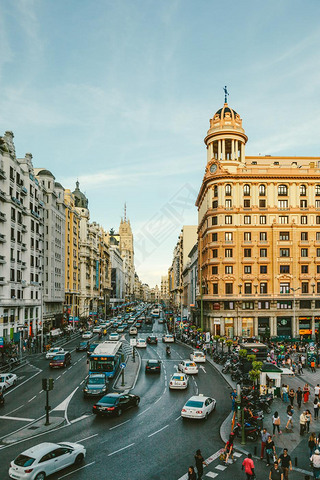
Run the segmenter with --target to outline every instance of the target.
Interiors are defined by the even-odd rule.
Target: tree
[[[227,339],[226,344],[228,348],[228,352],[230,355],[231,346],[233,345],[233,341],[232,340],[228,340]]]
[[[256,358],[256,355],[252,354],[248,354],[250,355],[247,355],[247,360],[251,362],[254,362]]]
[[[217,351],[218,344],[220,337],[219,335],[216,335],[213,337],[216,343],[216,349]]]
[[[239,352],[239,356],[242,360],[243,359],[247,357],[247,350],[245,349],[240,349]]]
[[[253,382],[253,386],[256,385],[257,381],[260,377],[260,374],[261,372],[262,371],[253,369],[249,371],[249,376],[252,382]]]
[[[225,337],[221,337],[220,336],[219,341],[221,344],[222,350],[222,352],[223,354],[224,344],[226,342],[226,338]]]

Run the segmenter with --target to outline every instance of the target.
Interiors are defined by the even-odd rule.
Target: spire
[[[127,219],[126,221],[126,201],[124,204],[124,221],[126,224]]]
[[[227,97],[229,94],[227,90],[227,86],[226,85],[223,89],[225,94],[225,104],[227,104]]]

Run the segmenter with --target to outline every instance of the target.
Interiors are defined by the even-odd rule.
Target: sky
[[[240,114],[248,139],[246,155],[320,156],[320,109],[319,0],[224,1],[210,0],[54,0],[0,0],[0,136],[7,130],[13,131],[17,156],[22,158],[27,151],[33,153],[33,166],[49,169],[64,187],[74,190],[77,178],[89,201],[90,219],[99,223],[106,229],[118,229],[125,201],[135,240],[136,269],[141,281],[153,286],[160,283],[160,275],[166,275],[172,260],[172,254],[182,225],[197,225],[197,210],[194,204],[204,173],[206,162],[206,150],[203,140],[209,127],[209,120],[224,103],[223,85],[227,85],[229,93],[228,103]]]

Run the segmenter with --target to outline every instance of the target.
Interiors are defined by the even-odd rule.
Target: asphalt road
[[[171,375],[175,372],[180,359],[189,358],[190,350],[187,346],[177,344],[171,345],[171,358],[166,358],[165,345],[161,341],[165,326],[156,322],[152,325],[143,325],[137,337],[146,337],[151,331],[160,338],[158,345],[139,350],[142,360],[142,366],[135,389],[131,392],[141,396],[140,406],[127,411],[119,418],[102,418],[92,415],[92,407],[94,400],[82,398],[82,385],[88,370],[85,353],[72,352],[72,366],[65,370],[50,371],[47,360],[38,357],[31,366],[21,370],[18,387],[8,395],[6,405],[0,414],[20,418],[37,418],[44,413],[44,394],[41,390],[41,378],[47,374],[55,378],[55,387],[51,395],[50,403],[54,409],[60,404],[76,389],[66,411],[61,410],[61,414],[65,414],[69,424],[47,433],[15,444],[0,447],[0,480],[7,480],[9,463],[17,454],[35,444],[45,441],[76,441],[84,444],[87,449],[86,461],[80,469],[70,468],[52,476],[51,479],[74,478],[81,480],[89,476],[93,480],[105,479],[116,480],[178,479],[186,472],[188,465],[193,463],[193,456],[196,449],[201,448],[205,458],[222,447],[218,428],[230,410],[229,389],[225,382],[208,362],[198,375],[191,376],[188,389],[184,391],[169,391],[168,384]],[[182,420],[179,413],[187,398],[199,392],[217,399],[217,409],[209,417],[207,421]],[[161,375],[146,375],[144,371],[145,361],[150,358],[159,358],[163,361]],[[26,424],[26,420],[5,420],[1,416],[0,421],[1,437]],[[70,345],[71,352],[75,345]]]

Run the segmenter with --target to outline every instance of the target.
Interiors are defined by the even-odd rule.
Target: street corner
[[[51,416],[49,425],[45,425],[45,418],[39,420],[27,426],[22,428],[3,438],[0,442],[4,445],[8,445],[13,444],[25,439],[30,438],[34,436],[44,434],[49,431],[51,431],[59,427],[65,423],[65,418],[61,416]]]

